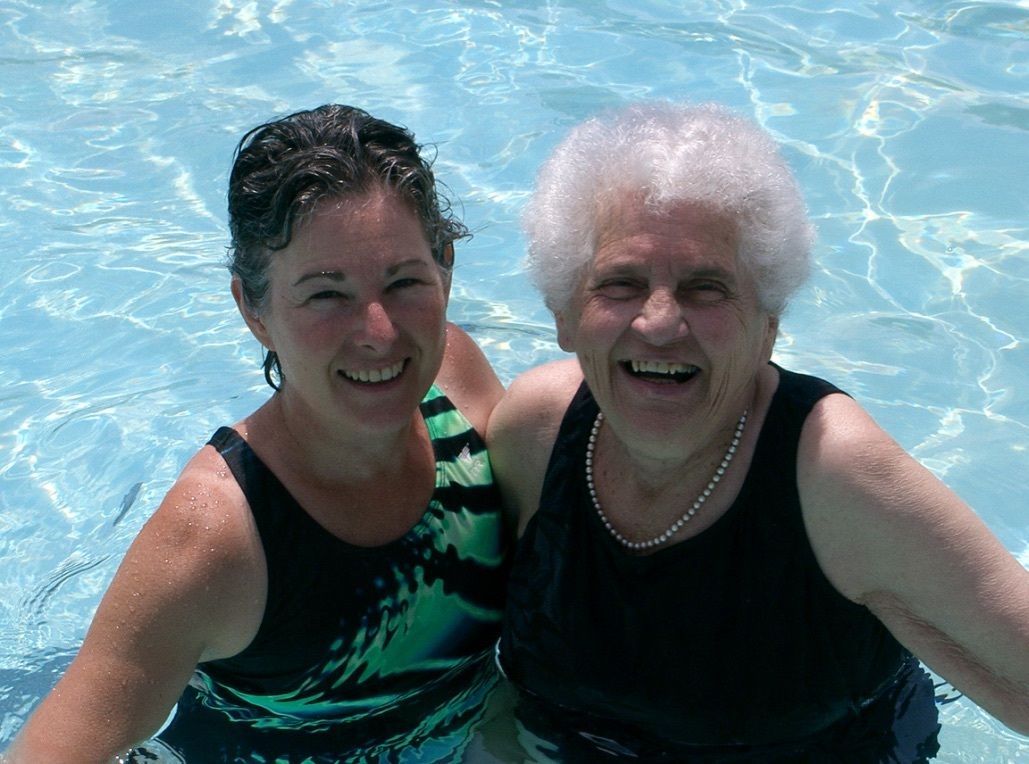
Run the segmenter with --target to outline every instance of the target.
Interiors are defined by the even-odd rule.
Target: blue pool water
[[[409,127],[439,150],[438,171],[477,236],[460,248],[451,315],[481,343],[504,380],[559,353],[548,314],[519,271],[524,245],[516,221],[536,167],[569,126],[605,107],[640,97],[722,101],[760,119],[783,143],[820,229],[819,270],[787,315],[776,358],[787,366],[827,377],[853,393],[897,439],[969,502],[1017,557],[1029,567],[1028,396],[1027,132],[1029,128],[1029,8],[1024,1],[842,0],[825,9],[823,0],[470,0],[466,2],[347,0],[0,0],[0,409],[0,748],[67,664],[124,550],[184,463],[218,425],[235,421],[265,398],[258,348],[235,311],[224,267],[224,189],[232,148],[243,131],[273,116],[331,101],[351,103]],[[1029,740],[1009,733],[962,699],[944,707],[941,762],[1029,762]]]

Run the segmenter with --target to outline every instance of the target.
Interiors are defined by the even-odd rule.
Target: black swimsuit
[[[589,500],[584,478],[584,456],[597,405],[583,384],[567,411],[548,466],[539,509],[529,523],[516,551],[499,657],[504,672],[533,701],[523,709],[551,739],[562,736],[572,749],[588,738],[604,749],[687,761],[682,756],[710,754],[718,761],[805,761],[799,754],[824,748],[854,751],[869,737],[880,746],[887,736],[914,738],[911,756],[884,760],[908,762],[934,750],[937,724],[931,684],[916,662],[868,610],[842,597],[824,576],[811,549],[803,523],[796,484],[796,455],[802,424],[817,399],[839,390],[822,380],[779,370],[780,380],[741,492],[728,512],[702,534],[647,556],[629,554],[603,529]],[[890,732],[901,715],[912,728]],[[899,696],[905,697],[905,714],[895,710]]]

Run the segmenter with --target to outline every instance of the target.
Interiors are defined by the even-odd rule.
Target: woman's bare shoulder
[[[489,417],[504,392],[503,386],[478,344],[461,328],[453,324],[447,324],[447,350],[436,382],[479,433],[485,433]]]
[[[546,468],[564,413],[582,379],[577,360],[552,362],[527,371],[513,381],[504,397],[494,410],[487,433],[487,443],[497,479],[507,510],[517,522],[520,532],[536,510]]]
[[[205,636],[205,659],[233,654],[247,645],[258,623],[265,595],[265,570],[261,539],[245,495],[221,455],[212,446],[206,446],[193,456],[133,543],[127,556],[136,571],[149,571],[155,578],[151,586],[162,595],[153,604],[157,608],[197,610],[198,622],[211,628]],[[209,619],[204,613],[211,605],[220,617]]]
[[[568,405],[582,381],[581,369],[575,359],[551,362],[528,370],[513,380],[504,396],[498,404],[490,421],[490,438],[494,440],[511,436],[519,438],[528,436],[533,440],[539,440],[541,435],[554,434]]]

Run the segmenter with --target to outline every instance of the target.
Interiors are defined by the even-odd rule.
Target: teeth
[[[673,363],[654,361],[642,361],[632,360],[630,363],[632,371],[636,373],[677,374],[691,373],[696,370],[695,366],[678,363]]]
[[[388,381],[399,375],[403,368],[405,362],[401,361],[389,367],[381,369],[352,371],[342,371],[343,375],[347,378],[356,381],[371,383],[375,383]]]

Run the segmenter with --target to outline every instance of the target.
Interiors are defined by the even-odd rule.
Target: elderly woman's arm
[[[919,659],[1011,729],[1029,735],[1029,574],[965,503],[898,446],[851,398],[833,394],[819,401],[805,424],[798,456],[798,481],[805,522],[816,556],[828,578],[844,596],[869,608]]]

